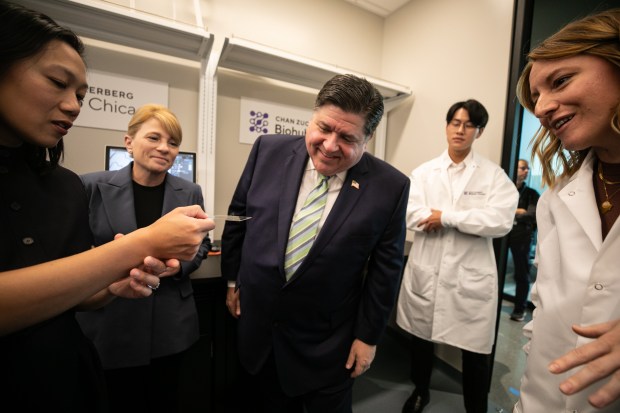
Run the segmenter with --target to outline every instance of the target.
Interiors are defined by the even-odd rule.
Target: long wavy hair
[[[606,60],[620,69],[620,7],[595,14],[568,24],[558,32],[545,40],[528,54],[528,61],[519,79],[517,86],[517,96],[522,105],[533,114],[535,106],[530,91],[529,79],[533,63],[539,60],[545,60],[572,57],[581,54],[597,56]],[[561,178],[573,175],[580,167],[589,150],[571,151],[564,149],[559,138],[546,128],[541,126],[534,136],[532,146],[532,156],[538,156],[542,166],[542,182],[552,187],[555,183],[557,174]],[[613,130],[620,134],[620,125],[619,120],[620,104],[610,120]]]
[[[76,34],[72,31],[59,25],[47,15],[40,13],[10,2],[0,1],[0,77],[4,77],[11,68],[17,63],[40,53],[52,40],[59,40],[68,44],[83,58],[84,48],[83,44]],[[63,155],[63,143],[62,138],[54,148],[45,148],[27,143],[23,144],[30,163],[36,170],[43,172],[57,166]]]

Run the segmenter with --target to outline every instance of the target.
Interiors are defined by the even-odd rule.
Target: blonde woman
[[[197,255],[190,261],[182,261],[171,276],[163,279],[153,295],[141,301],[117,299],[99,310],[80,314],[78,318],[85,333],[95,343],[103,364],[112,412],[127,409],[133,412],[146,411],[175,411],[178,407],[178,380],[185,351],[199,338],[198,317],[189,276],[207,256],[210,245],[209,237],[205,237]],[[126,148],[134,161],[121,170],[97,172],[81,176],[89,198],[90,226],[97,246],[113,240],[116,233],[129,233],[149,225],[167,212],[177,207],[196,204],[202,207],[204,203],[201,189],[198,185],[168,173],[178,154],[182,139],[182,129],[176,116],[164,106],[149,104],[139,108],[130,120],[127,133],[124,138]],[[135,398],[133,403],[127,400],[126,394],[128,387],[140,394],[158,394],[153,398]]]
[[[544,183],[550,187],[540,198],[537,211],[538,233],[537,254],[538,276],[532,292],[533,302],[536,306],[532,321],[523,329],[531,339],[526,348],[528,360],[515,412],[619,412],[620,408],[620,277],[618,254],[620,250],[620,226],[617,221],[620,213],[620,132],[618,115],[620,108],[620,8],[603,12],[567,25],[532,51],[517,87],[520,102],[540,119],[541,127],[534,139],[533,151],[540,158]]]

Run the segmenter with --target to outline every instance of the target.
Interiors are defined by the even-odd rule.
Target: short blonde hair
[[[139,108],[132,117],[128,125],[127,134],[133,138],[143,124],[150,119],[153,118],[157,119],[161,124],[164,129],[174,140],[181,144],[182,140],[182,131],[181,126],[176,116],[169,109],[164,106],[156,104],[146,104]]]
[[[533,63],[539,60],[546,60],[571,57],[582,54],[596,56],[606,60],[620,69],[620,7],[595,14],[570,23],[553,35],[545,40],[528,54],[528,61],[519,79],[517,86],[517,96],[521,104],[529,111],[534,113],[535,105],[531,96],[529,79]],[[542,168],[542,182],[552,187],[555,182],[557,170],[562,169],[560,177],[571,176],[579,169],[589,150],[575,151],[569,151],[564,149],[559,139],[545,127],[541,126],[535,134],[532,146],[532,156],[536,156],[540,159]],[[610,120],[613,129],[620,134],[620,126],[619,121],[620,105]]]

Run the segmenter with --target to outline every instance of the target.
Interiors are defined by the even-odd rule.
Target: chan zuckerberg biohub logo
[[[250,114],[249,122],[250,126],[249,127],[249,131],[258,135],[265,134],[269,132],[268,128],[269,122],[269,113],[251,110],[249,114]]]

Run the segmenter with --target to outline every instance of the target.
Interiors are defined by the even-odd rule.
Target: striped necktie
[[[287,281],[291,278],[308,253],[316,237],[320,220],[326,204],[328,188],[328,183],[329,177],[319,174],[319,182],[315,188],[310,192],[299,212],[295,216],[291,226],[286,250],[284,267]]]

